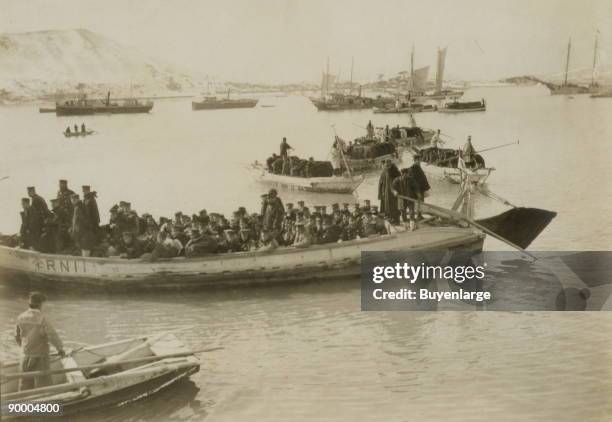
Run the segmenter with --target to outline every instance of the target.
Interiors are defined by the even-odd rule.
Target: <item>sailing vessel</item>
[[[111,114],[123,114],[146,113],[150,112],[155,104],[152,101],[142,102],[135,98],[129,98],[124,100],[120,103],[116,102],[111,102],[109,90],[106,100],[96,99],[90,100],[84,95],[77,100],[69,100],[62,103],[58,102],[56,104],[55,111],[57,116],[76,115]]]
[[[557,84],[550,82],[541,81],[549,88],[551,95],[568,95],[585,94],[589,92],[589,88],[584,86],[568,82],[568,75],[571,52],[571,37],[568,42],[567,51],[564,81],[562,84]]]
[[[447,51],[447,47],[442,49],[438,48],[437,55],[436,77],[435,84],[435,89],[433,93],[427,95],[427,98],[436,100],[440,100],[448,98],[452,98],[454,99],[459,98],[465,93],[462,91],[452,90],[443,88],[443,81],[445,66],[445,59]]]
[[[224,99],[213,96],[205,96],[202,101],[192,101],[192,110],[204,110],[225,109],[248,108],[252,108],[256,106],[259,100],[257,99],[230,99],[230,90],[228,89],[226,98]]]
[[[330,74],[329,67],[329,59],[328,57],[326,71],[322,74],[321,91],[321,96],[318,98],[312,98],[310,99],[314,106],[320,111],[332,111],[353,110],[368,109],[374,107],[374,99],[362,96],[361,86],[358,87],[358,95],[352,94],[353,88],[353,60],[351,66],[351,76],[349,94],[338,92],[332,92],[336,81],[339,80],[339,76]]]
[[[590,97],[593,98],[608,98],[612,97],[612,86],[602,86],[597,82],[596,77],[597,56],[598,50],[598,37],[599,31],[596,32],[594,51],[592,72],[591,83],[589,87]]]

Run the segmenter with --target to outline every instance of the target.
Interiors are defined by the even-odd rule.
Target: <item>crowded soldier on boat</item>
[[[50,254],[75,255],[98,257],[140,258],[154,260],[181,256],[194,257],[218,253],[273,250],[278,247],[299,247],[351,240],[390,233],[388,217],[366,199],[363,204],[355,203],[333,204],[330,211],[326,206],[315,206],[312,211],[300,200],[295,208],[292,203],[283,204],[274,188],[261,196],[261,213],[248,213],[245,207],[239,207],[228,220],[223,214],[202,210],[190,216],[180,211],[175,212],[174,218],[161,217],[156,221],[151,214],[138,214],[126,200],[110,208],[109,223],[101,225],[97,201],[97,193],[88,186],[83,186],[82,196],[69,189],[67,180],[60,180],[57,196],[51,200],[51,209],[33,186],[27,189],[29,197],[22,199],[21,224],[19,235],[3,242],[8,245]]]

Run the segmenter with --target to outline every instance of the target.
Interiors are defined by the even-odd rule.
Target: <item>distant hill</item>
[[[135,49],[120,44],[104,36],[85,29],[75,29],[6,34],[0,34],[0,100],[11,101],[29,100],[64,93],[74,92],[78,89],[89,94],[102,92],[106,89],[112,89],[114,95],[126,95],[130,92],[134,95],[143,95],[164,94],[192,89],[199,78],[160,60],[149,57]]]

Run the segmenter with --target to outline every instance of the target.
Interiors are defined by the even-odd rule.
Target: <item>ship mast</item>
[[[325,79],[325,95],[328,95],[329,93],[329,71],[330,73],[329,66],[329,55],[327,58],[327,65]]]
[[[593,63],[592,74],[591,87],[595,87],[595,80],[596,64],[597,58],[598,38],[599,30],[597,30],[595,39],[594,50]]]
[[[354,61],[354,57],[352,57],[351,62],[350,78],[350,82],[349,95],[352,95],[353,83],[353,71]]]
[[[567,85],[568,81],[568,73],[570,57],[571,47],[571,36],[568,43],[567,55],[565,71],[564,86]]]
[[[414,45],[413,43],[411,54],[411,89],[415,88],[414,87],[414,50]]]

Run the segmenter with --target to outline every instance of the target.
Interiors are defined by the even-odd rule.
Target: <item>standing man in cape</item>
[[[88,217],[90,220],[95,234],[97,235],[99,229],[100,219],[99,211],[96,199],[97,195],[95,191],[92,192],[90,186],[84,185],[82,187],[85,209],[86,207]]]
[[[90,256],[92,250],[95,245],[95,236],[93,230],[93,226],[90,220],[85,206],[77,194],[72,195],[73,212],[71,234],[77,246],[81,251],[82,256],[86,257]]]
[[[392,191],[392,183],[394,179],[400,176],[400,172],[395,164],[388,160],[385,163],[383,170],[379,179],[378,194],[378,198],[380,201],[380,212],[388,216],[389,221],[393,224],[397,224],[399,221],[399,211],[397,205],[397,201]]]
[[[411,174],[415,181],[418,189],[417,192],[418,195],[416,199],[417,199],[421,202],[423,202],[426,195],[430,188],[427,178],[425,174],[420,166],[420,162],[421,156],[417,154],[413,156],[413,164],[410,168]],[[420,220],[422,217],[420,204],[417,204],[416,207],[417,216]]]
[[[397,205],[401,212],[403,223],[407,222],[408,218],[407,217],[406,208],[410,211],[409,215],[410,229],[412,231],[416,230],[415,211],[415,203],[402,197],[414,199],[418,199],[419,191],[418,184],[412,173],[412,168],[404,168],[401,172],[401,176],[395,179],[392,184],[393,193],[397,198]]]
[[[50,212],[45,200],[40,195],[36,194],[35,187],[32,186],[27,188],[28,195],[31,199],[29,214],[30,243],[34,250],[40,250],[40,240],[45,221],[45,219],[49,216]]]

